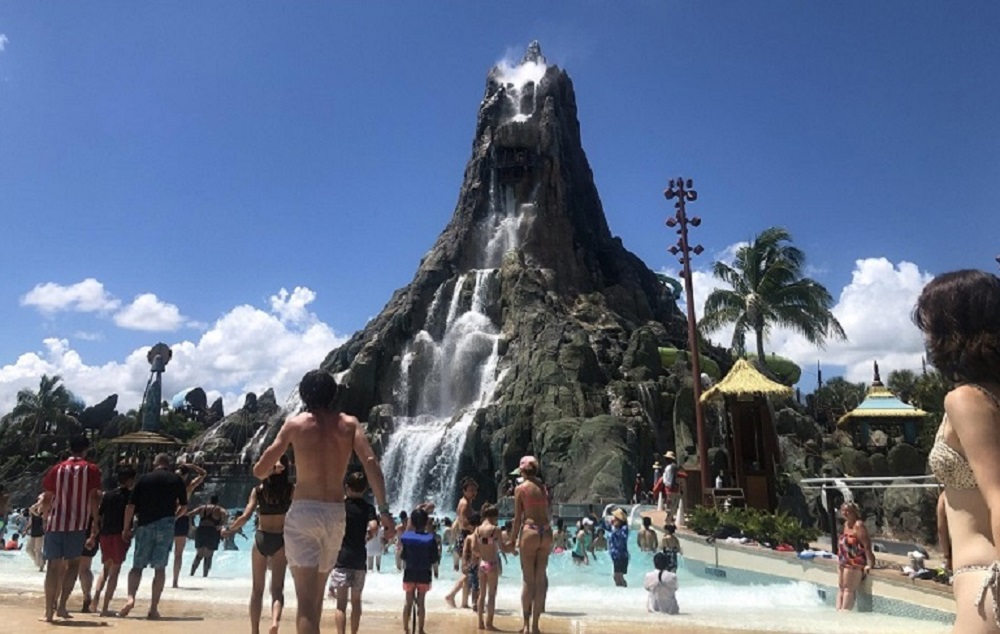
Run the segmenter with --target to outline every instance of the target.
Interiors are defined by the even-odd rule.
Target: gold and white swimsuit
[[[928,456],[929,466],[940,483],[947,489],[969,490],[979,488],[971,467],[965,457],[945,441],[943,432],[947,416],[945,415],[940,426],[933,446]],[[971,572],[987,572],[980,592],[974,604],[978,608],[982,603],[988,591],[993,598],[993,611],[995,623],[1000,627],[1000,560],[989,564],[964,566],[955,570],[954,574],[958,575]],[[977,389],[989,398],[1000,411],[1000,398],[984,387],[974,384],[966,384]]]

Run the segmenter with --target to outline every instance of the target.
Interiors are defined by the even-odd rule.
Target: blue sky
[[[820,353],[787,333],[775,332],[767,348],[863,381],[875,357],[886,370],[919,366],[920,337],[909,323],[909,310],[921,285],[937,272],[968,267],[996,270],[993,258],[1000,250],[1000,99],[999,4],[987,2],[760,2],[504,3],[502,12],[474,2],[397,3],[30,3],[0,0],[0,213],[4,262],[0,293],[0,413],[8,411],[19,387],[36,386],[41,372],[59,373],[89,404],[118,391],[121,410],[138,406],[146,376],[145,347],[162,340],[176,348],[164,392],[200,384],[235,408],[246,391],[274,386],[282,399],[301,374],[382,309],[393,290],[406,284],[454,211],[488,69],[538,39],[549,62],[565,68],[574,79],[583,141],[612,231],[653,270],[677,269],[666,249],[675,237],[662,223],[671,210],[661,194],[670,176],[693,177],[701,198],[689,210],[705,220],[692,236],[708,250],[697,261],[703,269],[767,226],[784,225],[807,254],[810,273],[830,289],[851,340]],[[713,286],[710,277],[699,273],[694,287],[702,299]]]

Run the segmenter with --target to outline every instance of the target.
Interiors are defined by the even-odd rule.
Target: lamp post
[[[693,377],[693,388],[702,497],[710,487],[710,480],[707,445],[701,401],[701,375],[690,260],[691,254],[698,255],[704,251],[702,245],[690,246],[688,238],[688,225],[698,227],[702,221],[697,217],[688,218],[686,214],[686,203],[697,200],[697,193],[693,188],[693,181],[679,178],[670,180],[664,195],[667,200],[676,199],[674,206],[676,210],[674,216],[667,219],[665,224],[671,228],[677,227],[676,232],[680,236],[676,244],[667,249],[673,255],[681,254],[679,261],[683,268],[686,296],[689,343],[689,352]]]

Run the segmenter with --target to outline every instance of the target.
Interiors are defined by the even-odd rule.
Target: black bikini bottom
[[[258,551],[265,557],[270,557],[274,555],[284,547],[283,533],[274,533],[261,531],[257,531],[255,537],[255,545]]]

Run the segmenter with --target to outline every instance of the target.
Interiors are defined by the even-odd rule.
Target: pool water
[[[909,618],[868,613],[838,613],[819,599],[816,586],[806,581],[742,586],[699,577],[686,570],[681,557],[678,598],[682,615],[670,617],[646,612],[646,593],[642,587],[643,575],[653,569],[651,554],[633,552],[625,588],[614,587],[610,558],[603,552],[588,566],[576,566],[567,553],[550,556],[547,612],[553,615],[588,620],[610,619],[652,621],[669,619],[670,623],[723,627],[735,630],[761,630],[809,634],[877,631],[881,633],[917,634],[927,632],[942,633],[950,631],[950,626]],[[236,537],[237,551],[217,551],[209,578],[188,576],[194,555],[193,543],[187,543],[179,589],[166,588],[164,598],[221,604],[245,605],[250,591],[250,538]],[[402,607],[401,573],[396,571],[392,552],[382,558],[382,572],[368,574],[364,595],[365,609],[394,612]],[[36,571],[24,552],[0,552],[0,586],[9,591],[42,591],[43,574]],[[500,614],[519,614],[521,581],[518,558],[508,556],[498,590],[497,607]],[[449,610],[443,599],[459,575],[453,571],[451,556],[447,555],[427,602],[430,612]],[[294,586],[288,574],[285,593],[288,604],[294,603]],[[148,596],[151,571],[146,571],[139,597]],[[124,600],[124,584],[120,580],[115,602]],[[99,554],[92,565],[96,573],[99,567]]]

